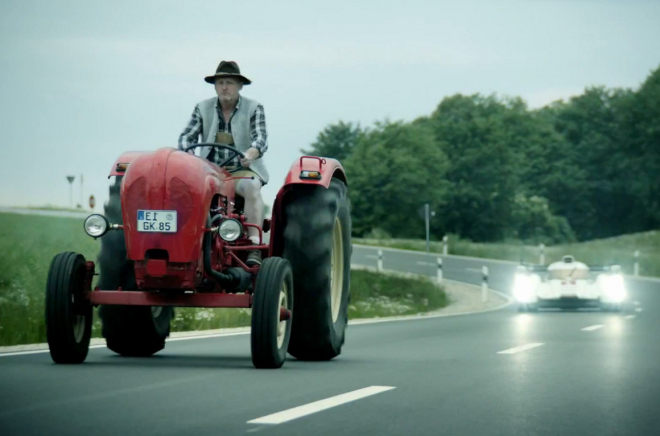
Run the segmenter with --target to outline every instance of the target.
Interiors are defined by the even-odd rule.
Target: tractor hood
[[[199,157],[171,148],[162,148],[153,152],[134,155],[125,170],[121,191],[121,197],[124,227],[128,259],[137,261],[153,258],[165,260],[169,263],[184,263],[197,262],[200,258],[202,238],[212,199],[216,195],[233,196],[234,182],[227,173],[218,169]],[[167,213],[169,219],[176,219],[176,232],[159,231],[157,227],[147,231],[138,227],[138,215],[143,220],[146,212],[175,211],[177,214]]]

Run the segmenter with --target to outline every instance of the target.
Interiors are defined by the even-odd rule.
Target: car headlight
[[[84,228],[86,233],[93,238],[97,238],[103,236],[107,232],[109,227],[109,223],[107,219],[103,216],[99,214],[93,214],[88,216],[84,222]]]
[[[219,234],[222,239],[229,242],[232,242],[236,240],[242,235],[243,231],[243,227],[239,221],[234,219],[226,219],[220,224],[219,229]]]
[[[605,277],[602,284],[605,293],[608,299],[612,300],[616,302],[621,302],[626,298],[626,294],[623,277],[619,274],[616,274]]]
[[[527,275],[517,274],[514,279],[513,292],[514,297],[517,301],[522,302],[529,302],[533,300],[535,294],[536,282],[533,275]]]

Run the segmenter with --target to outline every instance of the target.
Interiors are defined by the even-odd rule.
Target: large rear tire
[[[84,298],[86,275],[86,261],[82,255],[71,252],[65,252],[54,256],[49,269],[46,288],[45,311],[47,339],[52,360],[56,363],[82,363],[87,356],[90,342],[92,318],[92,307]]]
[[[348,306],[350,299],[351,220],[346,185],[338,179],[332,179],[329,188],[311,185],[297,186],[285,201],[284,256],[291,264],[293,273],[296,314],[293,320],[289,354],[301,360],[329,360],[339,355],[345,340],[345,332],[348,320]]]
[[[172,307],[126,306],[106,306],[99,306],[99,316],[102,322],[102,333],[106,340],[108,348],[117,353],[124,356],[149,356],[163,349],[170,330],[170,323],[173,313]],[[133,262],[128,260],[127,256],[123,230],[114,230],[101,237],[101,250],[98,257],[99,275],[98,287],[103,290],[113,290],[120,287],[126,290],[133,290],[137,288],[134,275]],[[110,187],[109,200],[105,207],[105,215],[111,223],[123,224],[120,196],[121,177],[117,177],[115,183]]]
[[[251,334],[251,348],[253,365],[257,368],[280,368],[284,363],[290,339],[294,298],[293,278],[290,265],[288,261],[279,257],[271,257],[264,260],[257,276],[252,311]]]

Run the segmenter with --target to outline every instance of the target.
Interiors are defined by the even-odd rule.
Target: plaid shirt
[[[250,117],[250,125],[251,147],[258,149],[260,158],[268,149],[265,115],[263,106],[259,104],[256,109],[254,114]],[[178,142],[179,149],[184,149],[190,145],[198,143],[198,138],[202,133],[202,118],[198,107],[195,107],[190,120],[180,136]],[[225,149],[219,149],[213,148],[207,158],[217,164],[221,163],[229,157],[230,152]],[[220,103],[216,107],[219,122],[218,125],[218,132],[222,132],[231,133],[231,123],[225,122]],[[240,166],[240,157],[237,156],[226,165],[230,166]],[[242,99],[240,96],[229,120],[231,122],[234,113],[239,109]]]

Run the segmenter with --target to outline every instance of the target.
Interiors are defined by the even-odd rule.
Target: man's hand
[[[259,157],[260,153],[259,152],[256,148],[252,147],[251,147],[244,153],[245,157],[241,159],[241,163],[243,167],[249,167],[252,161]]]

